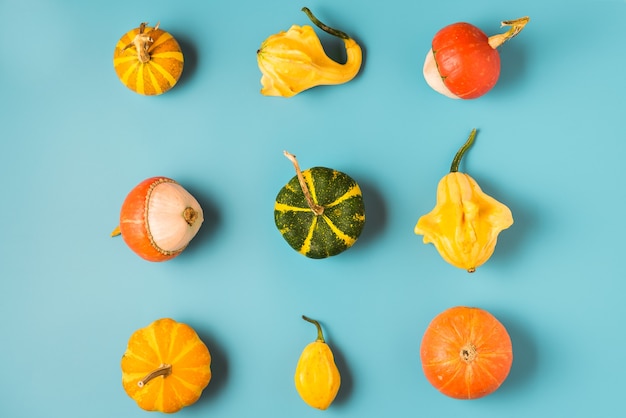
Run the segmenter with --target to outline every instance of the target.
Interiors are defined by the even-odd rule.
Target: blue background
[[[132,332],[163,316],[193,325],[212,352],[214,377],[199,402],[179,412],[178,417],[403,417],[554,417],[621,416],[626,366],[624,243],[626,232],[624,172],[626,98],[625,1],[370,1],[138,1],[4,0],[0,2],[0,142],[0,173],[2,177],[0,291],[1,417],[147,417],[122,390],[119,361]],[[457,401],[441,395],[424,379],[419,358],[420,339],[432,317],[455,305],[477,306],[491,311],[510,330],[515,357],[509,378],[495,394],[476,401]],[[273,198],[294,173],[284,150],[297,154],[302,167],[325,166],[344,171],[357,180],[364,191],[367,225],[353,249],[327,260],[309,260],[290,249],[273,223]],[[494,256],[472,276],[449,265],[412,230],[418,218],[433,208],[437,182],[447,171],[453,155],[474,126],[479,129],[477,140],[460,167],[476,179],[485,191],[511,207],[516,224],[501,234]],[[255,52],[266,37],[296,24],[310,24],[300,8],[306,5],[326,24],[347,32],[363,46],[365,57],[361,73],[347,85],[316,88],[289,99],[262,97]],[[148,263],[131,252],[120,239],[109,238],[127,192],[144,178],[159,175],[172,177],[194,194],[204,208],[206,221],[184,254],[166,263]],[[443,26],[458,21],[470,21],[490,35],[501,32],[499,21],[530,15],[525,31],[501,48],[502,74],[495,89],[474,101],[453,101],[430,90],[421,75],[423,61],[433,35]],[[127,90],[116,77],[111,60],[117,39],[143,21],[160,24],[180,42],[187,62],[180,83],[161,97],[144,97]],[[315,338],[315,329],[300,318],[303,313],[321,321],[344,380],[335,403],[323,414],[306,406],[294,390],[293,373],[302,348]],[[320,33],[330,57],[343,60],[342,42]]]

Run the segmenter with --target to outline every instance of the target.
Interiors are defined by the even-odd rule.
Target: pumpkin
[[[123,388],[130,397],[136,401],[139,407],[145,410],[172,413],[196,402],[211,379],[211,356],[209,350],[190,326],[167,317],[154,321],[149,325],[134,332],[131,336],[121,362]]]
[[[314,167],[302,172],[295,157],[285,151],[285,156],[291,160],[297,173],[279,192],[275,200],[274,213],[275,223],[282,236],[293,249],[310,258],[319,259],[339,254],[352,246],[361,234],[365,221],[365,211],[361,189],[355,180],[346,174],[333,169],[322,167]]]
[[[180,46],[174,37],[169,33],[160,29],[158,23],[154,28],[146,26],[148,23],[141,23],[139,27],[131,30],[121,37],[115,48],[113,60],[115,70],[118,77],[123,84],[134,92],[144,95],[159,95],[169,90],[178,82],[183,70],[184,59]]]
[[[130,191],[121,206],[119,226],[112,231],[112,236],[121,235],[128,247],[143,259],[154,262],[166,261],[178,256],[195,236],[203,222],[203,212],[197,200],[177,182],[167,177],[151,177],[141,182]]]
[[[317,329],[317,339],[313,342],[308,344],[302,352],[297,365],[294,379],[296,388],[300,396],[309,406],[323,410],[327,409],[331,404],[337,395],[341,381],[340,375],[337,367],[334,361],[334,357],[330,347],[326,344],[321,327],[318,321],[309,318],[303,315],[303,319],[315,325]]]
[[[495,86],[500,74],[500,56],[497,49],[504,43],[518,34],[529,21],[528,16],[513,20],[503,21],[501,25],[510,27],[507,32],[488,37],[482,30],[471,24],[464,22],[459,22],[446,26],[436,33],[432,41],[432,47],[427,54],[423,68],[423,75],[428,85],[436,91],[451,98],[460,99],[475,99],[485,94]]]
[[[436,316],[428,326],[422,338],[420,351],[422,367],[427,380],[443,394],[456,399],[476,399],[490,394],[500,387],[509,374],[513,358],[511,339],[506,329],[492,314],[480,308],[459,306],[448,309]]]

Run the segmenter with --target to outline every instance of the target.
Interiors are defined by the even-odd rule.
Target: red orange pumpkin
[[[482,397],[490,394],[500,387],[509,374],[513,358],[511,339],[505,327],[490,313],[480,308],[459,306],[446,310],[435,317],[429,325],[422,339],[420,353],[423,370],[427,379],[434,387],[447,396],[458,399],[473,399]]]

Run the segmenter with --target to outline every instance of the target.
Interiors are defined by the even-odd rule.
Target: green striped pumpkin
[[[365,221],[365,213],[362,193],[358,184],[350,177],[344,173],[324,167],[313,167],[301,173],[314,204],[323,207],[323,214],[316,215],[309,204],[297,174],[280,191],[276,198],[274,212],[276,226],[289,245],[300,253],[310,258],[318,259],[336,255],[351,247],[356,241],[362,231]],[[298,173],[300,168],[294,163]]]

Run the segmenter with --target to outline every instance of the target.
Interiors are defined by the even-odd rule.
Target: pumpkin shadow
[[[508,88],[514,85],[522,78],[526,68],[526,51],[522,45],[513,41],[502,46],[500,51],[501,61],[501,67],[500,76],[496,85],[490,93],[494,96],[497,95],[509,95]]]
[[[353,379],[349,364],[347,364],[346,359],[341,350],[334,346],[333,345],[332,350],[337,367],[340,373],[341,381],[340,387],[334,402],[333,400],[333,405],[342,405],[348,401],[353,391]]]
[[[176,38],[178,42],[183,53],[184,61],[184,66],[183,71],[179,80],[178,84],[182,86],[186,83],[188,79],[192,78],[196,71],[198,66],[198,53],[196,45],[189,39],[183,36],[176,35]]]
[[[212,377],[207,387],[206,387],[196,405],[200,405],[211,402],[214,399],[224,390],[228,381],[228,371],[229,367],[228,360],[225,349],[218,343],[216,339],[212,338],[209,333],[201,329],[195,328],[200,338],[208,348],[211,355],[211,367]]]
[[[499,318],[506,328],[512,341],[513,351],[513,361],[509,375],[498,391],[503,395],[509,393],[518,395],[521,386],[526,385],[532,378],[537,368],[538,360],[538,354],[536,346],[524,328],[516,321],[505,315],[499,315]]]
[[[221,216],[217,207],[213,202],[213,200],[202,194],[188,189],[190,193],[194,196],[202,208],[204,220],[202,225],[190,244],[185,250],[185,254],[192,255],[197,251],[202,251],[204,246],[214,237],[217,230],[221,224]]]
[[[387,210],[385,200],[379,190],[369,182],[360,180],[359,185],[362,192],[365,209],[366,218],[365,225],[359,239],[359,245],[367,245],[371,242],[383,231],[387,221]]]

